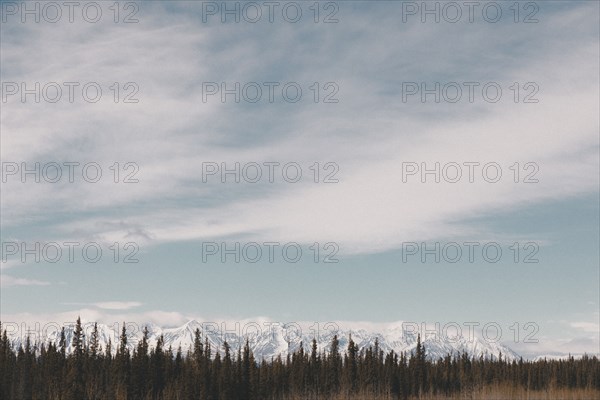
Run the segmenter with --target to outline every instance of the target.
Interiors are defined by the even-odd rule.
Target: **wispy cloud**
[[[116,188],[113,183],[62,185],[24,185],[12,182],[3,200],[7,227],[29,218],[46,221],[49,231],[69,239],[98,238],[108,241],[135,239],[150,244],[184,240],[252,235],[252,239],[306,242],[335,241],[341,244],[341,252],[368,253],[396,248],[402,241],[464,236],[473,239],[489,234],[489,227],[464,221],[480,215],[500,214],[518,207],[597,191],[597,155],[598,63],[592,56],[596,38],[585,29],[591,5],[580,5],[561,15],[547,14],[552,23],[537,26],[537,36],[508,25],[513,43],[526,36],[533,53],[508,69],[485,61],[487,73],[478,66],[489,58],[482,48],[504,49],[504,36],[486,26],[472,26],[482,43],[472,43],[440,23],[428,27],[428,36],[451,37],[467,59],[480,60],[467,66],[448,64],[449,78],[467,80],[501,78],[508,83],[536,78],[541,88],[539,104],[454,104],[423,106],[400,103],[399,80],[429,79],[439,75],[440,65],[426,61],[434,53],[447,54],[449,44],[443,41],[425,55],[416,50],[422,32],[396,24],[377,7],[373,12],[380,20],[380,27],[364,26],[364,18],[351,14],[322,45],[348,68],[313,55],[288,28],[279,36],[258,28],[245,47],[235,45],[244,28],[232,26],[205,29],[195,20],[182,17],[175,27],[160,16],[160,4],[147,9],[146,22],[135,27],[137,33],[116,48],[112,45],[123,32],[114,29],[101,36],[82,27],[82,43],[66,56],[67,71],[58,63],[39,72],[35,60],[25,63],[19,57],[40,57],[59,50],[34,41],[31,53],[19,55],[16,45],[7,44],[8,61],[25,69],[18,74],[49,79],[106,76],[139,81],[141,102],[136,105],[74,105],[39,108],[34,121],[28,118],[33,106],[19,103],[6,105],[11,114],[2,121],[3,132],[22,131],[3,140],[3,159],[32,160],[42,158],[65,159],[74,155],[110,165],[116,159],[131,159],[140,165],[140,183]],[[270,80],[274,74],[293,80],[331,79],[340,82],[341,104],[291,108],[278,115],[277,104],[248,109],[234,104],[201,103],[201,80]],[[202,184],[198,178],[203,160],[244,161],[333,161],[340,165],[339,185],[280,184],[261,191],[248,188],[245,196],[223,195],[223,184]],[[538,163],[540,183],[528,186],[503,180],[500,184],[427,184],[401,182],[401,162],[495,161],[507,167],[522,160]],[[275,51],[283,37],[298,45],[294,60],[322,60],[319,70],[290,67],[286,74],[266,68],[269,62],[282,62],[287,56]],[[545,46],[545,36],[558,26],[581,26],[572,34],[577,40],[556,38],[553,47]],[[270,132],[249,142],[247,117],[260,123],[261,131]],[[265,63],[243,63],[222,69],[232,59],[245,59],[260,53]],[[52,30],[57,43],[67,43],[72,30]],[[338,47],[339,39],[361,31],[351,47]],[[43,140],[55,120],[61,123],[50,144]],[[76,211],[77,217],[55,220],[56,210]],[[50,27],[37,26],[20,33],[25,36],[45,33]],[[221,46],[232,45],[227,52],[208,51],[217,37]],[[160,70],[146,68],[167,59],[179,60]],[[221,201],[197,205],[199,200],[214,197]],[[79,59],[95,60],[93,70],[88,64],[73,62]],[[396,51],[392,55],[384,42],[393,40]],[[415,54],[410,64],[402,60],[406,53]],[[384,65],[396,65],[403,73],[386,69]],[[378,66],[382,69],[378,74],[365,73]],[[389,29],[405,39],[399,43]],[[110,108],[111,120],[101,118]],[[569,81],[552,78],[569,75]],[[91,129],[87,121],[97,121]],[[169,39],[176,33],[176,44]]]
[[[132,301],[125,302],[121,301],[111,301],[109,302],[105,302],[93,303],[92,305],[101,309],[110,310],[126,310],[138,307],[144,303]]]
[[[596,333],[596,334],[600,333],[600,323],[596,322],[588,322],[583,321],[579,322],[573,322],[569,323],[570,326],[577,329],[587,333]]]
[[[104,301],[106,302],[84,303],[79,303],[67,302],[62,304],[68,305],[91,306],[103,310],[127,310],[139,307],[143,305],[143,302],[133,301]]]
[[[25,265],[18,260],[8,260],[6,261],[0,261],[0,270],[4,270],[12,268],[18,265]]]
[[[0,279],[1,287],[18,286],[45,286],[50,285],[50,282],[32,279],[23,278],[19,278],[4,274],[0,274]]]

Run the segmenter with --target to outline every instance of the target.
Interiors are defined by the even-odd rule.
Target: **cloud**
[[[597,322],[572,322],[568,324],[572,327],[580,330],[587,333],[596,333],[596,334],[600,333],[600,324]]]
[[[23,324],[33,326],[37,324],[43,325],[54,323],[73,323],[79,318],[85,323],[91,323],[96,322],[105,324],[111,326],[117,323],[127,322],[128,323],[136,323],[140,325],[149,323],[158,325],[162,327],[170,327],[181,326],[186,322],[195,318],[197,316],[175,312],[159,310],[153,310],[141,312],[122,312],[128,310],[124,309],[111,308],[109,309],[84,307],[61,312],[35,313],[28,312],[18,313],[4,313],[0,316],[3,323],[9,323],[19,325]]]
[[[15,267],[15,266],[20,265],[24,265],[23,263],[18,260],[8,260],[6,261],[1,261],[0,264],[0,270],[4,270]]]
[[[0,262],[0,287],[23,286],[47,286],[52,284],[46,281],[34,279],[24,278],[15,277],[10,275],[5,274],[4,271],[18,267],[23,267],[28,264],[24,263],[17,259],[12,259],[14,260],[9,260]]]
[[[66,302],[61,304],[68,305],[91,306],[103,310],[127,310],[139,307],[143,305],[143,302],[133,301],[106,301],[104,302],[86,303],[70,302]]]
[[[147,9],[146,22],[129,28],[136,33],[116,48],[112,45],[123,33],[121,29],[107,30],[103,36],[81,27],[82,44],[72,44],[63,61],[39,71],[35,60],[25,63],[20,58],[18,45],[9,42],[4,49],[9,64],[22,66],[19,75],[51,79],[109,77],[137,80],[140,86],[140,104],[70,104],[53,107],[16,103],[6,104],[7,116],[2,122],[3,132],[20,131],[21,135],[7,135],[2,148],[3,159],[27,160],[76,158],[101,162],[106,173],[115,160],[134,160],[139,166],[140,184],[116,185],[109,179],[96,183],[25,185],[9,181],[2,203],[7,227],[29,220],[46,228],[41,234],[73,240],[96,237],[108,242],[134,240],[150,244],[186,240],[245,236],[257,241],[337,242],[344,253],[371,253],[397,248],[401,242],[450,237],[468,237],[472,240],[493,234],[488,226],[466,221],[481,216],[510,212],[516,208],[597,191],[597,124],[598,94],[595,37],[586,31],[590,6],[583,5],[561,15],[548,14],[551,23],[539,25],[536,37],[511,25],[497,28],[511,30],[511,43],[526,37],[541,45],[527,58],[512,61],[511,68],[492,65],[483,45],[508,50],[503,36],[485,26],[473,26],[483,41],[474,43],[439,23],[426,28],[425,35],[452,38],[464,57],[447,57],[451,47],[445,40],[427,54],[420,53],[423,31],[395,23],[378,7],[371,12],[382,21],[379,27],[364,26],[364,19],[350,13],[334,34],[328,31],[322,52],[334,54],[339,63],[316,55],[286,26],[279,35],[269,35],[269,28],[256,28],[242,47],[237,39],[247,33],[243,25],[207,27],[183,15],[173,27],[160,14],[160,4]],[[201,81],[271,80],[275,76],[305,82],[326,78],[339,81],[341,103],[281,108],[278,104],[250,108],[217,102],[201,103]],[[539,104],[402,104],[398,85],[403,80],[439,79],[441,69],[455,72],[448,79],[463,80],[501,78],[506,85],[536,78],[541,88]],[[203,161],[232,162],[297,161],[306,168],[316,162],[335,161],[340,167],[338,184],[282,183],[267,186],[204,184],[199,180]],[[422,184],[417,180],[403,184],[400,167],[405,162],[500,162],[506,178],[499,183]],[[539,184],[514,184],[507,175],[515,161],[538,163]],[[285,61],[289,55],[279,52],[285,38],[296,50],[292,57],[300,62],[318,61],[320,70],[290,66],[283,72],[267,67]],[[578,26],[576,42],[558,37],[552,46],[545,45],[545,29],[553,30],[567,22]],[[24,37],[48,33],[64,44],[77,26],[62,31],[44,25],[22,28]],[[33,58],[65,52],[32,40]],[[396,35],[381,32],[394,28],[404,41],[393,40],[398,52],[390,53],[388,46]],[[352,46],[339,48],[336,44],[343,35],[356,36]],[[231,63],[227,60],[250,59],[260,53],[264,63]],[[322,28],[299,27],[306,35],[316,35]],[[462,63],[466,57],[475,60],[467,69]],[[404,62],[404,54],[414,54],[411,64]],[[432,56],[445,64],[424,63]],[[77,62],[82,59],[94,60],[93,65]],[[385,65],[396,65],[400,75]],[[380,74],[365,73],[379,67]],[[569,80],[558,80],[555,76],[570,76]],[[45,140],[51,129],[53,141]],[[161,70],[146,65],[164,65]],[[28,118],[35,108],[36,119]]]
[[[556,323],[561,326],[560,330],[561,334],[552,336],[544,335],[540,337],[538,343],[525,343],[522,341],[518,343],[514,343],[514,349],[525,357],[535,357],[539,356],[558,357],[563,357],[569,355],[581,355],[585,353],[600,356],[600,325],[598,321],[598,313],[595,311],[587,321],[569,321],[565,320],[555,321],[547,321],[550,323]]]
[[[4,274],[0,274],[0,279],[1,287],[18,286],[45,286],[50,285],[50,282],[31,279],[23,278],[18,278]]]
[[[564,357],[569,355],[581,355],[586,354],[600,356],[600,343],[597,337],[584,337],[554,338],[544,337],[539,339],[539,343],[506,343],[510,347],[525,358],[548,357]]]
[[[93,303],[92,305],[101,309],[108,310],[126,310],[138,307],[144,303],[133,301],[124,302],[122,301],[110,301],[108,302],[103,302]]]

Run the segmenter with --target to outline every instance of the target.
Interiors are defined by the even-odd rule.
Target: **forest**
[[[408,354],[384,353],[376,342],[374,346],[361,349],[350,338],[347,348],[341,349],[335,336],[327,349],[318,350],[316,340],[312,341],[311,351],[305,352],[301,345],[298,351],[284,358],[280,356],[271,360],[255,360],[248,344],[233,350],[226,341],[221,348],[213,348],[197,329],[193,348],[185,350],[165,348],[161,337],[154,346],[149,347],[147,330],[133,351],[129,351],[125,324],[118,343],[109,343],[104,349],[99,346],[97,326],[89,338],[84,338],[81,322],[78,318],[71,344],[65,341],[64,329],[58,344],[38,344],[26,339],[24,346],[13,347],[5,329],[0,339],[0,399],[84,400],[165,399],[223,400],[290,399],[507,399],[518,398],[543,399],[600,399],[600,365],[597,356],[556,360],[508,361],[499,355],[493,359],[469,357],[466,353],[450,355],[433,361],[426,358],[426,350],[419,337],[415,352]]]

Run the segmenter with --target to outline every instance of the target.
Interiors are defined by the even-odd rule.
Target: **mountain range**
[[[247,339],[255,359],[268,361],[279,356],[283,358],[299,350],[301,344],[305,352],[311,353],[312,339],[316,339],[318,352],[329,351],[334,334],[338,336],[340,352],[345,352],[350,336],[361,351],[377,344],[384,353],[391,351],[409,354],[415,350],[417,345],[417,333],[400,327],[387,329],[381,332],[372,332],[362,329],[357,330],[331,329],[304,331],[297,325],[263,324],[253,323],[234,330],[229,326],[224,330],[214,323],[203,323],[192,320],[182,326],[174,328],[162,328],[153,324],[136,325],[127,323],[127,346],[132,352],[142,337],[144,328],[148,329],[148,342],[151,348],[156,345],[157,340],[162,336],[164,340],[164,349],[171,348],[175,353],[180,347],[184,354],[193,347],[196,329],[200,329],[202,342],[206,339],[211,347],[213,355],[218,351],[223,352],[223,345],[226,340],[234,354],[238,348],[243,347]],[[501,353],[502,358],[510,361],[519,359],[519,355],[505,345],[478,337],[444,337],[430,333],[422,339],[427,359],[436,360],[449,354],[456,355],[466,353],[470,356],[497,359]],[[25,344],[25,340],[28,335],[32,343],[53,343],[58,345],[60,340],[60,329],[57,323],[53,327],[37,330],[30,330],[28,334],[9,334],[9,338],[15,348]],[[112,353],[116,352],[119,343],[122,326],[98,324],[98,333],[99,343],[104,351],[111,342]],[[71,345],[75,325],[65,325],[65,335],[68,354],[72,351]],[[93,329],[93,324],[83,324],[84,332],[84,341],[88,345]]]

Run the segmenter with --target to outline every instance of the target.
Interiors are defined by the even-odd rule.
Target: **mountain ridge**
[[[301,343],[305,352],[310,352],[313,338],[317,341],[318,352],[328,352],[334,335],[338,337],[340,350],[343,354],[347,349],[350,335],[361,351],[377,345],[384,353],[390,352],[410,354],[416,350],[418,332],[397,328],[389,328],[379,332],[362,329],[339,329],[333,324],[328,327],[337,329],[310,330],[308,334],[296,323],[282,324],[271,322],[246,324],[243,329],[238,325],[236,330],[222,329],[215,323],[202,323],[195,320],[190,320],[180,327],[164,328],[154,324],[126,324],[127,346],[132,353],[142,338],[144,329],[148,329],[148,344],[152,349],[162,335],[164,341],[163,348],[171,348],[175,353],[180,347],[184,354],[193,348],[196,330],[200,330],[202,342],[207,341],[210,345],[213,353],[222,352],[225,340],[233,351],[243,347],[247,339],[256,360],[270,360],[279,356],[283,358],[299,350]],[[466,353],[469,357],[496,359],[501,356],[510,361],[519,359],[520,355],[505,345],[479,337],[443,337],[430,333],[421,339],[428,359],[435,360],[449,355],[456,356]],[[60,344],[60,330],[57,324],[54,330],[48,330],[43,333],[30,331],[26,335],[8,334],[14,348],[25,345],[25,340],[29,336],[32,344]],[[117,350],[122,327],[117,324],[111,326],[98,323],[98,337],[100,346],[105,351],[110,341],[113,354]],[[73,351],[71,346],[74,330],[74,325],[65,325],[66,353]],[[94,323],[83,323],[84,343],[88,346]]]

